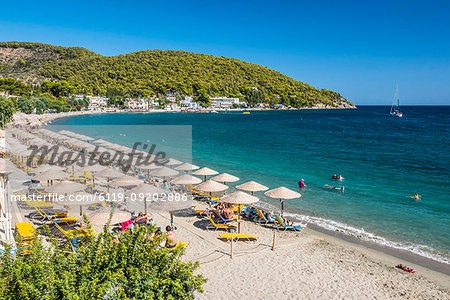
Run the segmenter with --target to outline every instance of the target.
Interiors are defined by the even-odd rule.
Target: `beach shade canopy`
[[[80,135],[78,136],[81,140],[88,141],[93,141],[94,139],[94,138],[84,135]]]
[[[101,166],[103,165],[95,164],[97,165],[86,166],[81,168],[80,171],[85,172],[89,172],[96,173],[102,171],[106,169],[106,166]]]
[[[199,169],[199,167],[195,165],[188,163],[184,163],[180,165],[175,168],[176,170],[185,171],[190,171]]]
[[[235,176],[231,175],[227,173],[223,173],[221,174],[216,176],[212,178],[211,179],[218,182],[234,182],[239,180],[239,178]]]
[[[142,163],[135,166],[139,169],[146,170],[153,170],[160,169],[161,167],[161,165],[158,165],[152,162],[153,163],[147,164]]]
[[[218,173],[218,172],[209,168],[205,167],[202,168],[192,173],[194,175],[199,175],[203,176],[212,175],[217,175]]]
[[[154,176],[163,177],[173,177],[179,174],[179,172],[175,170],[164,166],[165,167],[163,167],[151,172],[150,174]]]
[[[144,181],[135,177],[127,175],[122,176],[108,183],[109,186],[118,187],[122,187],[138,185],[139,185],[145,182]]]
[[[45,171],[33,177],[32,179],[38,181],[45,181],[62,179],[66,178],[70,176],[70,174],[63,171],[57,171],[51,169],[46,171]]]
[[[54,165],[43,164],[32,170],[32,172],[37,173],[41,173],[50,170],[58,171],[62,171],[66,169],[65,167],[62,167]]]
[[[241,209],[241,205],[247,205],[255,203],[259,201],[259,198],[256,197],[247,193],[241,191],[237,191],[227,196],[222,197],[219,202],[225,203],[239,205],[238,224],[238,233],[242,232],[241,231],[240,214]]]
[[[247,205],[255,203],[259,201],[259,198],[257,197],[241,191],[238,191],[234,192],[229,195],[225,196],[220,199],[220,202],[232,204],[242,204]]]
[[[71,197],[57,198],[54,200],[54,204],[56,204],[66,206],[88,205],[97,204],[101,203],[101,202],[98,197],[94,197],[94,194],[88,193],[83,191],[80,191],[76,192],[70,193]]]
[[[104,226],[108,222],[110,218],[111,212],[113,213],[111,219],[110,224],[112,225],[122,223],[130,220],[132,215],[128,212],[117,210],[111,211],[111,209],[107,208],[94,212],[85,214],[88,220],[89,220],[91,225],[96,226]],[[79,220],[82,221],[84,217],[80,217]]]
[[[265,186],[254,181],[250,181],[243,184],[236,186],[237,189],[253,192],[262,191],[268,190],[268,187]]]
[[[172,158],[170,158],[163,164],[166,166],[178,165],[182,164],[182,162]]]
[[[269,197],[272,198],[276,199],[280,199],[281,205],[281,216],[283,216],[284,206],[284,200],[289,199],[301,198],[301,194],[297,192],[291,190],[283,186],[278,188],[265,192],[264,194]]]
[[[98,140],[94,140],[93,143],[100,144],[107,142],[108,141],[106,141],[102,139],[96,139]]]
[[[133,189],[126,192],[125,195],[128,196],[135,194],[137,198],[141,198],[150,197],[153,195],[159,195],[165,193],[165,190],[163,189],[150,184],[143,184]]]
[[[162,199],[158,201],[152,201],[149,205],[149,209],[153,211],[168,212],[179,211],[177,210],[191,209],[192,207],[192,197],[188,196],[185,200],[173,201],[166,201],[168,200],[163,201]],[[181,194],[173,194],[173,197],[179,199],[183,199]]]
[[[126,175],[122,173],[114,170],[110,168],[106,168],[104,169],[99,171],[95,173],[96,178],[97,177],[104,178],[118,178]]]
[[[201,183],[203,181],[199,178],[191,175],[186,174],[178,177],[177,177],[171,181],[171,183],[179,185],[193,185]]]
[[[229,188],[228,186],[218,182],[212,180],[208,180],[194,187],[195,189],[196,190],[204,192],[218,192],[223,191]]]
[[[63,194],[68,194],[80,191],[85,189],[86,185],[71,181],[64,181],[51,186],[44,189],[46,192],[52,193]]]

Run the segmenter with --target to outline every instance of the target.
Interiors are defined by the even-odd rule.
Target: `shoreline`
[[[450,268],[449,264],[415,253],[410,250],[404,249],[369,241],[355,235],[351,231],[346,232],[337,230],[328,229],[319,225],[310,223],[311,226],[321,233],[336,237],[354,243],[363,245],[367,247],[372,248],[389,255],[395,256],[400,259],[406,259],[409,263],[413,263],[430,269],[440,269],[443,274],[450,275]],[[299,221],[305,221],[313,216],[307,215],[300,211],[300,209],[289,209],[285,211],[290,217]],[[143,112],[121,112],[123,111],[115,112],[93,112],[96,113],[146,113],[169,112],[175,113],[179,111],[168,111],[160,110],[162,111],[155,110],[157,111]],[[267,209],[267,205],[272,209],[276,210],[279,209],[269,202],[260,201],[261,207]],[[73,116],[83,115],[85,114],[78,114],[76,115],[63,115],[52,119],[56,119]],[[334,222],[335,221],[319,217],[321,220],[330,221]],[[303,215],[306,218],[298,218]],[[383,238],[382,236],[377,238]],[[404,243],[400,242],[398,243],[402,244]],[[347,224],[342,224],[348,226]],[[387,240],[389,242],[393,242],[388,240]]]
[[[373,249],[382,253],[388,255],[402,259],[411,264],[416,264],[430,270],[436,271],[446,275],[450,275],[450,269],[448,264],[420,255],[408,250],[401,249],[364,240],[363,239],[352,235],[337,231],[328,229],[315,224],[307,225],[316,231],[331,237],[334,237],[354,244]],[[43,125],[53,120],[62,118],[104,113],[146,113],[144,112],[72,112],[70,113],[64,113],[54,114],[47,116],[42,121]],[[285,211],[289,214],[294,214],[294,216],[300,212],[289,209],[290,210]],[[149,113],[162,112],[178,112],[176,111],[166,111],[162,110],[160,111],[153,111]],[[270,203],[262,202],[262,206],[271,205]],[[305,215],[307,217],[311,217],[306,215]]]

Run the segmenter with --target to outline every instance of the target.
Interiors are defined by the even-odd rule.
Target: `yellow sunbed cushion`
[[[241,238],[252,239],[256,239],[260,237],[258,236],[252,236],[248,234],[236,233],[224,233],[226,234],[222,234],[218,235],[222,238],[229,239],[237,239]]]

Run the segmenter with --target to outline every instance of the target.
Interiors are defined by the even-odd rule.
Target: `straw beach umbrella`
[[[209,192],[210,198],[212,197],[212,192],[218,192],[223,191],[229,188],[228,186],[212,180],[208,180],[194,187],[196,190],[204,192]],[[211,201],[210,203],[210,209],[211,207]]]
[[[236,188],[241,190],[250,191],[253,196],[253,193],[259,191],[263,191],[268,190],[268,187],[265,186],[254,181],[250,181],[243,184],[236,186]]]
[[[117,187],[123,187],[139,185],[143,183],[144,183],[144,181],[135,177],[127,175],[122,176],[124,177],[120,177],[110,182],[109,183],[110,186]]]
[[[147,198],[149,198],[153,201],[154,197],[165,193],[165,190],[149,184],[143,184],[133,189],[126,192],[125,195],[133,200],[144,200],[144,206],[145,214],[147,214]]]
[[[94,197],[94,195],[83,191],[79,191],[74,193],[70,193],[70,197],[65,197],[61,199],[57,198],[57,200],[53,203],[55,204],[65,206],[79,206],[80,208],[80,216],[81,216],[83,212],[82,210],[82,206],[97,204],[101,203],[97,197]]]
[[[165,166],[169,166],[178,165],[182,164],[183,162],[177,160],[172,158],[169,158],[164,164]]]
[[[80,191],[86,188],[86,185],[71,181],[63,181],[51,186],[44,189],[46,192],[60,194],[68,194]]]
[[[204,181],[206,181],[206,176],[213,175],[217,175],[218,173],[218,172],[209,168],[205,167],[202,168],[192,173],[193,175],[197,175],[204,176]]]
[[[238,178],[238,177],[231,175],[227,173],[223,173],[221,174],[216,176],[212,178],[211,179],[218,182],[223,182],[225,184],[227,182],[235,182],[241,179]]]
[[[199,169],[199,167],[195,165],[188,163],[185,163],[181,164],[182,165],[176,167],[175,170],[184,171],[191,171]]]
[[[240,217],[241,205],[247,205],[255,203],[259,201],[259,198],[256,197],[247,193],[241,191],[237,191],[233,193],[220,199],[220,202],[231,204],[235,204],[239,206],[238,217],[238,233],[240,233]]]
[[[126,175],[122,173],[114,170],[110,168],[106,168],[103,170],[99,171],[94,175],[97,177],[102,178],[106,178],[107,182],[107,192],[109,195],[109,183],[112,178],[119,178],[124,176]]]
[[[175,170],[164,166],[164,167],[161,168],[151,172],[150,175],[154,176],[163,177],[163,183],[165,183],[166,179],[166,177],[173,177],[179,174],[179,172]]]
[[[62,171],[54,170],[50,169],[48,170],[43,172],[33,177],[32,176],[32,180],[38,181],[42,182],[43,181],[59,180],[64,179],[70,176],[70,174],[66,172]]]
[[[112,214],[110,224],[114,225],[115,224],[119,224],[130,220],[132,215],[128,212],[116,210],[106,209],[102,209],[98,211],[86,214],[86,218],[89,220],[91,225],[96,226],[102,226],[106,225],[110,218],[111,212]],[[82,221],[82,216],[81,219]]]
[[[181,199],[177,201],[162,201],[162,199],[157,201],[151,202],[149,206],[151,210],[169,212],[170,214],[170,220],[172,229],[173,227],[173,212],[181,210],[188,209],[192,208],[192,198],[190,197],[183,200],[183,195],[181,194],[173,194],[174,199]]]
[[[179,185],[192,185],[201,183],[203,181],[199,178],[191,175],[186,174],[178,177],[177,177],[171,181],[171,183]]]
[[[283,186],[266,192],[264,194],[269,197],[272,198],[276,199],[280,199],[281,205],[281,215],[283,218],[284,204],[284,200],[300,198],[301,194],[297,192],[291,190]]]

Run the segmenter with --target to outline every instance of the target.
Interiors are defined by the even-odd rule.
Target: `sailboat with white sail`
[[[404,113],[400,112],[399,102],[398,89],[398,85],[397,83],[396,90],[394,96],[393,102],[391,107],[390,114],[391,116],[402,117]]]

